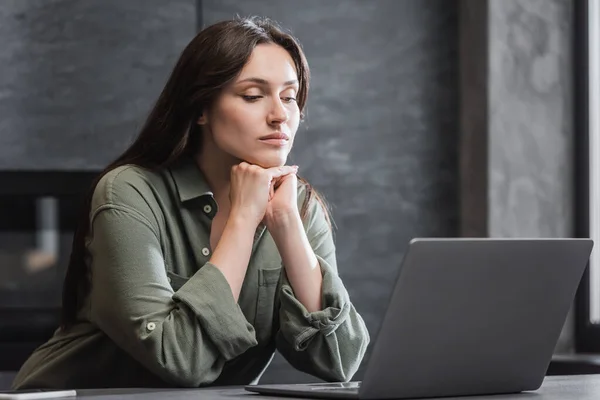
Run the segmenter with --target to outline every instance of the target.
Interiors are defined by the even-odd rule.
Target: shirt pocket
[[[275,297],[276,292],[281,275],[282,267],[274,269],[258,269],[258,287],[257,300],[256,315],[254,323],[257,339],[259,343],[265,343],[269,341],[271,337],[273,328]]]
[[[167,278],[174,292],[178,291],[189,279],[182,276],[174,273],[170,271],[167,271]]]

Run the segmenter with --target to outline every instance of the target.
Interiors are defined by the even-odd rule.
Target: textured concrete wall
[[[358,309],[364,317],[373,336],[377,331],[395,276],[408,242],[414,236],[457,236],[457,10],[455,0],[382,0],[374,1],[350,0],[326,2],[315,0],[297,2],[273,0],[203,0],[204,25],[235,16],[261,15],[273,18],[292,31],[303,44],[312,72],[312,81],[306,122],[301,128],[293,154],[293,161],[300,165],[300,172],[322,191],[333,206],[333,215],[338,227],[337,236],[339,271]],[[283,359],[277,357],[262,382],[297,382],[315,379],[294,371]]]
[[[26,169],[93,170],[101,168],[123,151],[135,135],[160,91],[180,52],[196,32],[195,0],[99,0],[87,1],[65,0],[3,0],[0,6],[0,35],[2,46],[0,53],[0,170],[15,170]]]
[[[490,145],[490,222],[490,236],[553,237],[573,235],[573,160],[572,59],[572,0],[513,0],[490,2],[490,105]]]

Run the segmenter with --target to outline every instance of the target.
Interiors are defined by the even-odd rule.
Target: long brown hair
[[[235,79],[247,62],[254,48],[259,44],[272,43],[279,45],[288,51],[295,63],[299,82],[297,101],[300,111],[304,110],[308,94],[310,74],[304,53],[296,39],[267,18],[251,17],[219,22],[204,29],[196,35],[183,51],[160,95],[135,141],[124,153],[106,167],[96,178],[86,196],[78,226],[74,235],[72,250],[63,286],[61,326],[66,329],[74,324],[82,301],[90,289],[86,260],[86,237],[90,229],[90,212],[92,195],[96,186],[103,175],[119,166],[131,164],[152,170],[167,167],[182,156],[197,154],[201,144],[201,130],[196,122],[202,110],[209,108],[223,88]],[[330,228],[331,224],[328,205],[304,178],[298,178],[306,185],[307,195],[300,213],[305,218],[311,198],[317,200],[323,208]]]

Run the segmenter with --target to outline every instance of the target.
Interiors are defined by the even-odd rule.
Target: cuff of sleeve
[[[347,292],[339,277],[325,260],[317,255],[322,273],[322,300],[323,310],[310,313],[295,296],[291,287],[286,279],[281,289],[280,329],[283,336],[293,346],[296,351],[302,351],[306,349],[314,337],[320,333],[327,336],[333,333],[348,317],[351,307]]]
[[[211,263],[207,263],[174,294],[173,299],[184,303],[190,307],[200,321],[202,328],[226,360],[230,360],[240,355],[250,348],[257,345],[256,337],[254,328],[246,319],[238,304],[236,303],[227,280],[218,268]]]

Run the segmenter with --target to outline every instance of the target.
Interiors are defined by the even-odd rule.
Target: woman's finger
[[[280,167],[275,167],[267,169],[271,177],[271,179],[278,178],[291,173],[296,173],[299,167],[295,166],[282,166]]]

